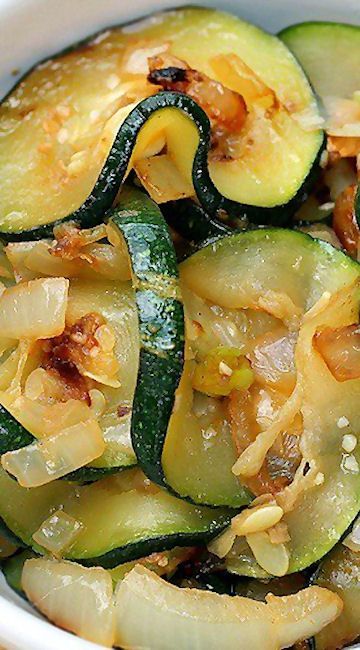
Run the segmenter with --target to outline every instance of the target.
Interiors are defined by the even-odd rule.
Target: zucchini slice
[[[360,28],[356,25],[328,22],[304,22],[286,28],[279,33],[279,37],[293,53],[301,64],[316,92],[322,98],[327,97],[352,98],[354,93],[360,89],[360,72],[359,68],[360,46]]]
[[[134,398],[131,425],[132,442],[139,463],[149,478],[159,484],[164,484],[164,478],[161,470],[154,461],[160,453],[173,407],[175,392],[180,380],[183,366],[184,342],[184,314],[178,284],[178,271],[175,253],[167,225],[155,203],[140,191],[130,190],[121,194],[119,203],[110,216],[109,227],[114,229],[118,237],[123,237],[128,248],[132,267],[133,283],[138,311],[140,338],[140,353],[139,370]]]
[[[360,584],[360,557],[359,552],[354,551],[339,543],[321,563],[315,574],[312,583],[338,593],[344,604],[344,609],[336,623],[330,624],[314,637],[316,650],[332,650],[349,645],[360,636],[360,600],[359,596]]]
[[[9,237],[38,238],[49,232],[48,225],[71,217],[88,226],[101,221],[105,210],[111,206],[126,172],[140,162],[162,152],[165,146],[175,171],[198,197],[204,208],[212,214],[223,208],[251,214],[252,219],[263,223],[293,209],[293,203],[303,198],[316,170],[323,139],[321,130],[307,130],[303,118],[318,121],[317,105],[305,76],[288,50],[277,38],[231,15],[209,9],[185,8],[159,14],[131,25],[109,30],[35,67],[4,100],[0,108],[1,150],[0,231]],[[237,151],[231,158],[212,149],[207,166],[206,158],[210,137],[209,121],[203,110],[188,95],[169,92],[157,93],[159,86],[148,82],[148,57],[157,55],[175,57],[244,98],[247,109],[246,121],[237,138]],[[167,187],[158,189],[171,201]],[[199,32],[202,36],[201,48],[196,45]],[[276,184],[273,177],[274,167],[277,171]]]
[[[102,566],[110,569],[121,563],[144,557],[153,552],[204,542],[221,531],[229,521],[228,511],[194,506],[172,496],[149,482],[139,470],[134,468],[85,486],[80,487],[65,481],[55,481],[46,486],[30,489],[22,488],[1,469],[0,474],[0,516],[2,520],[2,527],[10,529],[24,544],[43,554],[45,550],[33,541],[33,535],[54,511],[61,509],[66,514],[82,524],[81,530],[72,544],[63,554],[67,558],[88,566]]]
[[[204,331],[191,342],[196,363],[203,352],[201,347],[208,344],[215,317],[222,319],[225,335],[232,333],[233,339],[249,358],[254,375],[254,381],[247,394],[240,392],[238,400],[230,399],[230,415],[233,419],[233,431],[241,447],[239,460],[233,470],[255,495],[272,491],[285,510],[284,518],[291,539],[285,544],[289,554],[288,573],[301,570],[324,556],[335,544],[359,512],[360,498],[359,445],[349,457],[342,444],[344,434],[358,431],[360,426],[358,408],[360,380],[357,374],[356,345],[353,374],[339,380],[331,369],[331,358],[321,351],[319,333],[344,328],[345,332],[355,330],[358,323],[360,299],[360,265],[329,245],[294,231],[261,229],[231,236],[215,242],[188,258],[180,267],[180,277],[183,291],[190,290],[197,298],[187,316],[199,320]],[[274,339],[265,339],[273,331],[281,332],[276,341],[289,341],[295,336],[294,358],[295,366],[281,379],[266,359],[266,345],[273,345]],[[171,460],[183,445],[184,434],[179,426],[172,429],[171,421],[162,459],[168,482],[176,486],[176,468]],[[286,462],[283,466],[281,449],[289,435],[298,442],[298,457],[288,478],[290,456],[285,452]],[[236,558],[231,555],[231,571],[236,571]],[[248,338],[252,331],[256,338],[256,345]],[[192,458],[192,447],[188,447],[188,464]],[[241,575],[244,565],[243,556],[238,566]],[[287,360],[278,353],[280,363]],[[272,347],[272,355],[276,357],[276,348]],[[269,405],[274,410],[267,416]]]
[[[186,367],[183,376],[184,318],[177,277],[178,273],[175,255],[166,224],[157,206],[141,192],[131,190],[121,193],[119,204],[111,214],[109,225],[119,231],[125,239],[131,259],[133,278],[139,317],[141,344],[139,371],[133,405],[132,424],[132,441],[139,465],[150,479],[197,503],[219,506],[239,507],[250,501],[250,493],[241,487],[231,473],[230,469],[235,459],[230,434],[220,408],[216,414],[223,424],[220,428],[214,445],[203,445],[201,425],[189,411],[192,399],[189,389],[189,374]],[[170,481],[170,475],[161,462],[161,455],[167,432],[169,436],[175,422],[175,428],[181,430],[183,445],[169,453],[171,469],[176,473],[176,479]],[[175,391],[183,375],[176,395],[175,408],[172,418]]]

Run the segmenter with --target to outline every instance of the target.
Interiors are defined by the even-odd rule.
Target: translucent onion
[[[22,575],[22,587],[29,601],[42,613],[57,626],[72,632],[87,640],[108,647],[113,646],[114,636],[114,622],[112,602],[113,594],[112,580],[108,572],[100,567],[92,568],[86,568],[74,563],[41,558],[26,560]]]
[[[257,341],[252,351],[248,357],[250,361],[252,369],[258,382],[262,384],[274,386],[279,390],[282,390],[290,394],[295,385],[296,378],[295,361],[295,352],[296,336],[294,333],[290,333],[284,328],[266,334]]]
[[[167,154],[163,154],[140,160],[134,167],[135,171],[143,186],[149,194],[152,199],[158,203],[163,203],[172,200],[176,200],[194,196],[194,190],[192,184],[184,177],[176,166],[171,157]]]
[[[27,446],[15,451],[8,452],[2,456],[1,462],[5,470],[15,476],[21,486],[30,488],[40,486],[62,477],[71,472],[89,463],[100,456],[104,452],[105,445],[100,427],[95,420],[89,420],[72,426],[57,434],[44,438],[40,441]]]
[[[292,595],[279,598],[269,595],[266,604],[238,596],[233,597],[195,589],[182,589],[166,582],[144,567],[137,565],[121,582],[117,591],[115,607],[116,627],[115,644],[123,648],[145,648],[149,650],[174,650],[174,640],[177,650],[192,648],[199,650],[218,650],[219,644],[228,650],[247,648],[254,650],[276,650],[290,646],[300,640],[310,637],[338,616],[342,608],[342,600],[330,591],[316,587],[311,587]]]
[[[325,128],[328,134],[336,136],[355,137],[360,137],[360,103],[353,99],[348,99],[332,96],[327,96],[322,98],[326,114],[326,121]]]
[[[80,533],[83,528],[82,523],[62,510],[58,510],[45,520],[37,531],[32,535],[33,539],[36,543],[44,548],[56,557],[61,557],[64,553],[64,551],[69,549]]]
[[[284,543],[273,544],[271,541],[268,533],[264,531],[260,532],[256,532],[246,535],[246,540],[258,564],[269,574],[280,577],[286,575],[289,567],[289,553]]]
[[[66,429],[81,422],[94,419],[94,414],[92,410],[86,403],[79,400],[70,399],[69,401],[49,405],[43,401],[31,399],[27,395],[15,396],[15,397],[7,392],[0,392],[0,403],[7,408],[16,419],[35,437],[39,439],[52,435],[57,434]]]
[[[54,337],[62,333],[65,326],[65,314],[67,305],[68,281],[64,278],[48,278],[34,280],[22,283],[7,289],[0,297],[0,329],[2,336],[12,338],[20,338],[37,339]]]
[[[325,328],[316,334],[314,338],[315,347],[322,357],[327,366],[337,381],[341,382],[360,378],[360,325],[355,324],[337,328]]]

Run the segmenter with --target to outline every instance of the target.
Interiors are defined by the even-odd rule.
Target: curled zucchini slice
[[[248,214],[261,223],[282,218],[307,191],[317,169],[324,134],[319,130],[316,102],[302,70],[280,40],[233,16],[207,9],[187,8],[155,15],[147,21],[110,30],[35,67],[7,96],[0,107],[1,151],[0,231],[9,237],[38,238],[49,233],[48,225],[71,217],[88,226],[100,222],[105,210],[110,208],[126,173],[133,167],[141,180],[150,179],[157,202],[197,195],[204,208],[213,215],[223,209]],[[169,69],[181,70],[189,71],[180,85],[164,84]],[[191,75],[201,75],[202,89],[199,96],[192,90]],[[220,122],[213,109],[218,100],[223,102]],[[199,32],[203,35],[201,48],[194,47]],[[226,138],[219,137],[224,129],[231,140],[231,152]],[[273,168],[277,169],[277,183],[273,182]],[[207,156],[211,137],[212,143],[208,161]]]

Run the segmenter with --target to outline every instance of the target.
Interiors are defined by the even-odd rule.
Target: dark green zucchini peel
[[[131,428],[132,443],[140,466],[148,477],[157,484],[165,485],[164,475],[160,466],[156,461],[161,453],[174,403],[176,389],[182,374],[184,351],[184,314],[178,286],[178,272],[175,252],[166,223],[155,203],[140,191],[128,190],[121,194],[119,203],[110,215],[110,222],[122,235],[127,245],[132,267],[133,285],[135,289],[139,320],[140,342],[140,356],[138,377],[133,406]]]

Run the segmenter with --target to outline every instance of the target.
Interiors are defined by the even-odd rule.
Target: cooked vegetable
[[[17,419],[13,417],[7,409],[0,405],[0,455],[10,450],[15,450],[23,447],[33,442],[33,437],[20,423]]]
[[[52,436],[47,436],[42,440],[17,450],[4,454],[1,459],[1,463],[6,471],[15,476],[21,486],[30,488],[40,486],[62,477],[89,463],[102,455],[105,448],[105,444],[101,430],[96,420],[88,420],[74,425]]]
[[[36,438],[56,435],[68,428],[96,418],[102,431],[106,445],[104,450],[94,462],[94,468],[82,468],[75,476],[80,479],[91,480],[108,471],[132,465],[136,462],[130,439],[131,404],[136,380],[138,357],[138,338],[136,307],[132,290],[128,283],[71,278],[66,307],[66,328],[64,316],[61,330],[52,331],[58,336],[35,342],[32,348],[22,351],[21,344],[0,366],[1,434],[0,449],[2,453],[13,451],[31,443]],[[61,280],[49,278],[22,283],[7,291],[15,291],[37,283],[57,283]],[[48,302],[44,316],[54,328],[55,318],[52,303]],[[39,324],[34,319],[34,326],[39,333]],[[29,321],[22,318],[22,326]],[[38,312],[34,313],[34,318],[39,319]]]
[[[215,219],[208,215],[196,202],[189,200],[184,200],[162,204],[162,211],[168,223],[175,231],[192,244],[198,245],[200,247],[205,245],[211,241],[222,237],[231,234],[232,230],[226,223],[222,223],[219,219]]]
[[[206,209],[213,214],[223,208],[251,214],[259,222],[279,217],[279,209],[292,210],[294,202],[302,199],[311,184],[323,138],[316,103],[304,75],[284,45],[274,37],[232,16],[208,9],[187,8],[157,15],[153,21],[111,30],[90,40],[87,47],[74,48],[34,68],[5,99],[1,107],[2,150],[0,165],[2,175],[0,229],[10,237],[39,238],[50,232],[46,225],[71,217],[89,226],[101,221],[105,210],[111,206],[125,174],[138,163],[162,152],[165,144],[181,183],[174,182],[174,195],[169,197],[167,174],[160,175],[165,185],[156,191],[167,200],[178,198],[183,178]],[[147,59],[155,56],[175,57],[193,70],[198,77],[209,79],[195,96],[208,111],[212,124],[212,135],[208,118],[191,96],[167,91],[159,93],[159,85],[147,81],[149,70]],[[241,120],[233,120],[232,101],[247,109]],[[227,99],[220,113],[211,111],[214,100]],[[206,159],[210,136],[214,136],[207,170]],[[201,48],[194,47],[199,31],[203,34]],[[277,167],[277,183],[273,182],[272,170]],[[13,192],[15,168],[17,193]],[[220,119],[226,115],[225,129]]]
[[[184,318],[178,283],[178,274],[175,253],[166,224],[158,208],[153,202],[140,192],[131,191],[121,197],[118,205],[111,217],[109,227],[124,238],[129,251],[132,266],[133,282],[138,310],[140,337],[140,354],[139,371],[134,399],[131,427],[133,445],[139,464],[150,479],[160,484],[164,484],[164,477],[161,468],[156,461],[161,450],[166,433],[174,401],[174,395],[180,379],[183,363],[184,333]]]
[[[61,509],[69,516],[82,524],[82,528],[69,548],[65,550],[64,556],[90,566],[98,565],[111,568],[125,562],[176,546],[186,546],[204,542],[221,531],[229,521],[228,511],[197,507],[175,498],[148,481],[138,469],[131,469],[89,485],[80,487],[65,481],[54,481],[43,487],[28,489],[21,487],[1,469],[0,476],[0,516],[6,526],[25,544],[32,547],[38,552],[45,551],[31,538],[54,511]],[[59,529],[53,521],[50,534],[58,540]],[[63,527],[60,520],[61,532]]]
[[[233,16],[211,9],[185,6],[101,32],[32,68],[0,103],[0,236],[0,560],[8,584],[53,623],[101,646],[155,650],[253,647],[260,650],[338,650],[360,637],[358,597],[360,537],[360,321],[360,124],[359,27],[326,22],[294,24],[275,37]]]
[[[279,36],[294,54],[297,58],[308,76],[315,90],[320,97],[352,98],[354,93],[360,89],[360,74],[358,64],[358,59],[360,48],[360,30],[358,26],[333,22],[314,22],[300,23],[286,28],[280,32]]]
[[[233,469],[240,478],[256,495],[272,492],[285,512],[283,520],[287,525],[290,540],[284,544],[289,554],[289,572],[297,571],[320,559],[337,541],[358,513],[360,500],[359,447],[347,454],[341,446],[341,427],[343,420],[351,433],[359,430],[357,402],[360,386],[358,379],[338,383],[314,348],[313,337],[317,332],[357,324],[359,309],[359,268],[357,264],[330,246],[299,233],[282,230],[260,230],[227,237],[199,251],[181,265],[181,283],[221,313],[235,316],[236,310],[256,308],[254,324],[261,309],[278,319],[271,321],[269,315],[265,332],[284,324],[289,333],[297,333],[295,349],[296,384],[291,373],[286,394],[274,391],[273,371],[264,391],[262,378],[260,394],[255,384],[247,394],[241,393],[230,404],[240,456]],[[269,558],[264,550],[262,558],[256,553],[257,562],[266,570]],[[252,423],[251,409],[258,409],[256,428]],[[242,349],[255,345],[244,336]],[[236,561],[232,555],[231,571],[235,571]],[[179,428],[177,435],[180,442],[182,434]],[[198,336],[198,349],[203,335]],[[242,324],[246,329],[246,313]],[[274,545],[269,541],[269,553]],[[279,361],[285,362],[280,352]],[[283,369],[288,374],[288,364]]]
[[[351,643],[360,635],[360,602],[359,598],[360,580],[360,554],[339,543],[321,563],[315,575],[313,584],[329,589],[339,595],[343,602],[344,608],[337,622],[326,626],[315,638],[316,650],[335,650]]]
[[[129,573],[121,583],[116,595],[116,644],[125,647],[138,647],[145,646],[151,650],[158,648],[171,649],[176,636],[178,648],[187,648],[193,645],[200,649],[218,648],[220,632],[222,646],[231,649],[250,645],[255,649],[275,650],[290,646],[298,640],[306,638],[332,621],[340,614],[342,607],[340,598],[326,590],[314,587],[301,591],[297,595],[278,598],[269,594],[266,604],[240,597],[231,597],[194,589],[181,589],[164,581],[143,567],[138,566]]]
[[[7,558],[11,556],[16,552],[18,547],[11,541],[5,537],[4,536],[0,536],[0,560],[6,559]]]
[[[30,559],[25,562],[21,582],[22,588],[30,601],[55,624],[76,634],[87,640],[109,647],[113,646],[114,634],[114,621],[112,600],[113,591],[111,578],[107,571],[99,567],[85,568],[71,562],[58,562],[54,560],[40,559]]]
[[[0,326],[2,336],[14,339],[41,339],[54,337],[62,333],[65,326],[65,318],[68,296],[68,281],[64,278],[49,278],[35,280],[5,289],[0,298]]]

